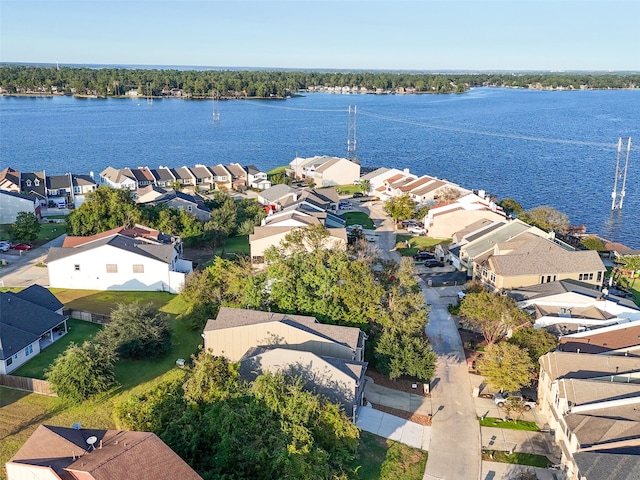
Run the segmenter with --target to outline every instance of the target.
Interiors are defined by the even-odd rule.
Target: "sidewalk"
[[[358,411],[355,424],[364,431],[417,448],[428,451],[431,435],[431,428],[393,415],[376,410],[370,407],[362,406]]]
[[[533,470],[536,474],[538,480],[557,480],[564,479],[564,477],[560,472],[548,469],[503,463],[483,461],[482,464],[482,480],[508,480],[516,477],[517,472],[529,469]]]
[[[547,433],[508,429],[502,428],[481,427],[482,450],[489,450],[512,451],[547,456],[552,464],[560,463],[560,458],[561,452],[559,448],[553,441],[553,437]]]

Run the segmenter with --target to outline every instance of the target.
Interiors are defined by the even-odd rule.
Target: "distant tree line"
[[[221,98],[254,97],[274,97],[283,98],[313,86],[332,87],[363,87],[373,91],[377,89],[394,92],[400,89],[412,89],[419,93],[461,93],[472,87],[489,86],[531,88],[575,88],[603,89],[640,88],[640,74],[538,73],[508,74],[504,73],[460,74],[446,74],[390,72],[265,71],[261,70],[247,71],[217,70],[198,71],[192,70],[128,69],[120,68],[82,68],[5,65],[0,67],[0,85],[7,93],[32,93],[49,94],[53,92],[64,94],[108,96],[122,96],[133,88],[141,95],[161,96],[173,89],[180,90],[182,96],[189,98],[209,98],[217,91]]]

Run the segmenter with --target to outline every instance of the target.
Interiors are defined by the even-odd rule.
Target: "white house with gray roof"
[[[300,179],[306,179],[312,181],[319,187],[342,185],[350,185],[360,180],[360,165],[348,159],[328,156],[315,156],[308,158],[301,158],[297,157],[292,160],[289,165],[288,173],[295,178]]]
[[[73,246],[51,248],[46,260],[50,287],[61,288],[102,290],[151,291],[166,291],[178,294],[184,284],[186,275],[193,270],[192,262],[182,259],[175,245],[141,237],[131,237],[117,233],[104,236],[99,234]]]
[[[38,285],[34,285],[16,293],[8,292],[0,292],[0,374],[8,374],[38,354],[45,348],[57,340],[67,332],[66,317],[62,313],[63,306],[50,291]]]

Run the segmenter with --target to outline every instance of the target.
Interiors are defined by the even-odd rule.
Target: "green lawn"
[[[34,247],[38,247],[59,236],[66,233],[66,223],[41,223],[41,228],[36,240],[32,242]],[[0,240],[9,240],[9,224],[2,224],[0,227]]]
[[[179,296],[167,292],[115,291],[106,291],[63,289],[57,289],[55,288],[50,291],[64,304],[66,308],[89,311],[108,315],[115,306],[119,303],[130,303],[136,301],[143,303],[152,303],[155,307],[164,312],[172,314],[178,314],[184,311],[184,307],[182,300]]]
[[[249,242],[248,235],[243,235],[241,236],[237,236],[229,237],[226,241],[224,249],[226,256],[232,255],[250,255],[250,246]]]
[[[284,166],[282,166],[276,167],[271,170],[267,172],[266,171],[267,175],[272,175],[282,173],[284,173],[289,166],[287,165]]]
[[[364,229],[375,229],[375,225],[368,215],[362,212],[356,211],[350,211],[339,215],[346,221],[346,226],[357,224],[362,225]]]
[[[353,464],[354,469],[359,466],[358,477],[363,480],[419,480],[423,478],[427,457],[427,452],[362,431],[360,442]]]
[[[357,192],[361,191],[360,185],[357,185],[350,184],[346,185],[342,185],[334,187],[339,194],[347,194],[352,195]]]
[[[80,320],[68,319],[67,324],[69,330],[67,334],[58,340],[12,373],[14,375],[33,378],[44,379],[44,369],[49,366],[57,356],[63,352],[72,341],[78,344],[90,339],[100,330],[101,326],[93,323]]]
[[[420,250],[427,250],[433,252],[436,245],[443,243],[451,242],[451,239],[439,239],[427,237],[402,234],[396,234],[396,251],[403,256],[413,256]],[[406,244],[407,240],[410,243],[408,248]]]
[[[499,418],[487,417],[483,419],[479,417],[480,424],[481,426],[488,427],[500,428],[517,430],[532,431],[538,431],[539,429],[535,422],[525,421],[520,420],[516,422],[511,420],[505,421]]]
[[[540,455],[517,452],[508,455],[507,452],[492,450],[484,450],[481,458],[486,461],[491,461],[503,463],[516,464],[542,468],[545,468],[551,464],[549,460],[546,456]]]

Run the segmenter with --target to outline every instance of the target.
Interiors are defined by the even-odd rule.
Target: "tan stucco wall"
[[[455,232],[459,231],[476,222],[483,219],[487,219],[492,222],[501,220],[505,220],[503,216],[488,210],[458,210],[453,212],[435,216],[432,225],[428,227],[427,236],[434,238],[451,238]]]
[[[510,289],[534,285],[540,284],[541,275],[516,276],[504,277],[496,274],[495,288],[500,289]],[[570,273],[566,274],[555,274],[556,277],[555,281],[570,279],[578,280],[579,276],[579,273]],[[597,279],[597,272],[593,272],[593,280],[588,281],[582,280],[580,281],[596,286],[601,285],[604,274],[603,273],[599,282]],[[483,280],[488,281],[489,276]],[[579,272],[582,273],[591,273],[589,272]],[[545,284],[546,280],[547,275],[545,275]],[[553,273],[551,276],[553,282]]]

